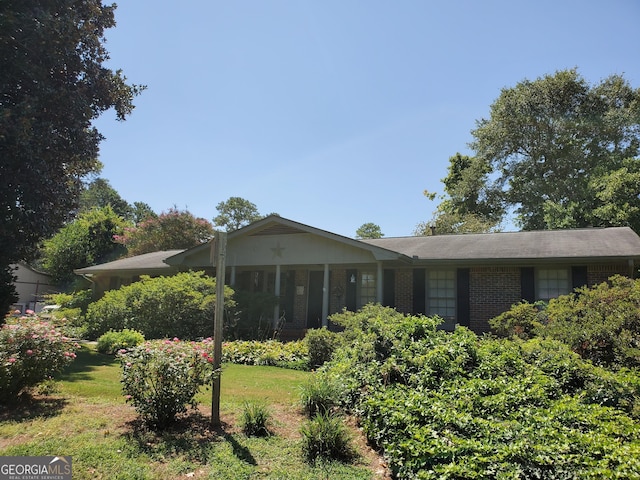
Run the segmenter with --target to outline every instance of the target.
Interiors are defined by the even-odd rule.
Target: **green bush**
[[[262,342],[256,341],[244,341],[238,340],[236,341],[223,343],[222,360],[224,362],[239,364],[274,366],[299,370],[306,370],[308,367],[308,360],[307,345],[302,341],[296,341],[284,343],[276,340],[270,340]]]
[[[132,403],[138,413],[149,426],[158,430],[164,429],[176,420],[177,415],[186,412],[188,404],[194,408],[197,404],[195,399],[200,387],[211,382],[211,376],[219,373],[213,371],[211,353],[212,347],[210,341],[198,342],[184,342],[175,338],[171,340],[159,340],[146,342],[128,351],[121,352],[119,356],[123,372],[122,380],[123,388],[127,401]]]
[[[49,322],[42,321],[36,317],[27,318],[10,318],[0,329],[0,403],[4,404],[16,401],[19,395],[28,388],[33,387],[47,380],[58,373],[74,359],[78,345],[63,335],[61,331]]]
[[[541,338],[531,340],[480,338],[463,327],[449,333],[438,330],[438,320],[421,317],[404,317],[378,306],[367,306],[363,310],[339,315],[346,325],[345,338],[349,339],[319,371],[339,383],[342,405],[356,413],[368,439],[383,452],[396,478],[638,478],[640,474],[640,424],[638,420],[640,392],[640,381],[637,370],[608,371],[584,360],[559,341]]]
[[[532,304],[524,301],[514,305],[507,311],[490,320],[489,322],[493,330],[498,336],[509,337],[516,336],[522,339],[526,339],[533,338],[545,321],[544,306],[540,303]]]
[[[339,386],[330,376],[320,373],[316,373],[306,382],[301,386],[300,399],[303,410],[308,417],[312,417],[318,414],[326,414],[331,412],[340,402],[340,393]]]
[[[304,341],[306,342],[309,354],[309,366],[311,369],[318,368],[331,359],[332,354],[339,344],[340,338],[339,334],[332,332],[325,328],[313,329],[307,331]]]
[[[129,349],[139,345],[145,341],[144,336],[138,331],[127,329],[119,331],[114,331],[112,330],[100,336],[97,342],[97,351],[106,354],[113,354],[123,349]]]
[[[142,276],[140,281],[116,290],[109,291],[99,300],[89,306],[86,316],[89,338],[96,338],[110,330],[134,329],[142,333],[145,338],[153,339],[177,337],[187,339],[205,338],[211,335],[213,328],[213,312],[215,304],[215,279],[207,276],[202,272],[183,272],[173,276],[155,277]],[[233,303],[231,297],[233,292],[229,287],[225,287],[225,305],[231,307]]]
[[[542,331],[543,336],[563,341],[584,358],[590,360],[596,364],[612,368],[619,368],[623,367],[640,368],[640,280],[634,280],[621,276],[613,276],[609,281],[590,288],[580,288],[575,295],[566,295],[551,300],[546,311],[548,322]]]
[[[302,437],[302,450],[304,455],[309,462],[314,462],[321,459],[332,460],[348,460],[353,457],[354,451],[350,434],[341,417],[331,415],[327,413],[317,415],[303,423],[300,430]]]
[[[266,405],[254,402],[246,402],[244,405],[240,421],[241,427],[244,433],[249,436],[268,436],[270,433],[268,426],[271,415]]]

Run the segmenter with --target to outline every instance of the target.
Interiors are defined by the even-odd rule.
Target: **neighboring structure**
[[[39,312],[44,304],[43,301],[43,295],[57,292],[57,289],[52,280],[50,275],[36,270],[22,261],[12,266],[15,267],[14,275],[16,276],[14,284],[18,297],[18,301],[10,307],[12,311],[19,310],[22,314],[31,309],[35,312]]]
[[[149,253],[121,259],[98,265],[81,268],[73,271],[78,275],[80,275],[90,282],[95,296],[102,296],[105,291],[112,290],[139,280],[141,275],[158,276],[176,274],[180,269],[164,263],[165,259],[184,251],[182,250],[170,250]]]
[[[457,324],[468,326],[475,332],[489,331],[488,320],[522,300],[545,300],[570,292],[578,286],[598,284],[615,274],[632,276],[640,262],[640,237],[627,227],[567,230],[390,238],[355,240],[277,216],[270,216],[229,234],[226,255],[226,282],[237,290],[270,292],[280,297],[280,305],[273,311],[274,326],[283,313],[286,320],[284,328],[294,332],[328,325],[328,316],[344,309],[355,310],[370,302],[378,302],[404,313],[438,315],[445,320],[442,328],[451,329]],[[188,269],[199,270],[215,275],[210,244],[204,244],[184,251],[158,252],[77,270],[81,274],[91,274],[97,286],[114,288],[131,281],[141,274],[169,274]]]

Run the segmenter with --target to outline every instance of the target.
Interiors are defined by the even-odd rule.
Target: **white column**
[[[377,265],[377,280],[376,284],[377,288],[377,302],[381,304],[383,303],[383,297],[384,287],[383,282],[384,278],[383,271],[382,262],[378,262]]]
[[[275,282],[275,290],[274,292],[276,297],[280,298],[280,286],[281,270],[280,265],[276,265]],[[279,300],[274,307],[273,329],[277,328],[280,314],[279,316],[280,311]]]
[[[322,327],[328,327],[329,297],[329,265],[325,263],[324,267],[323,286],[322,309]]]

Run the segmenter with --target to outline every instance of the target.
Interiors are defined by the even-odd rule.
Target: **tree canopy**
[[[439,196],[441,202],[438,206],[431,221],[419,223],[414,233],[426,236],[436,234],[471,233],[482,233],[500,230],[500,220],[504,213],[501,201],[495,194],[488,189],[486,184],[490,170],[486,164],[480,162],[475,158],[457,153],[449,159],[448,175],[442,180],[445,190],[445,194]],[[429,200],[433,200],[437,197],[436,193],[425,191],[424,194]]]
[[[230,197],[227,201],[221,202],[216,206],[216,210],[220,213],[213,220],[216,226],[224,227],[228,231],[234,231],[253,222],[262,219],[263,215],[259,214],[258,210],[255,204],[241,197]]]
[[[89,183],[80,195],[79,204],[79,213],[84,212],[96,207],[99,208],[111,206],[116,214],[126,220],[134,222],[136,224],[150,217],[157,217],[157,215],[147,203],[136,201],[132,205],[125,201],[120,195],[111,185],[107,179],[99,177]]]
[[[622,76],[613,75],[592,86],[574,70],[565,70],[533,80],[523,80],[512,88],[505,88],[491,106],[489,119],[480,119],[472,133],[474,139],[470,145],[476,152],[475,160],[480,166],[474,178],[479,179],[493,205],[515,210],[517,224],[526,230],[593,226],[628,225],[640,232],[637,213],[640,207],[637,185],[638,157],[640,146],[640,89],[633,89]]]
[[[384,235],[381,230],[381,227],[371,222],[369,222],[362,225],[357,229],[356,234],[356,239],[373,239],[382,238]]]
[[[63,285],[69,284],[76,278],[72,270],[113,260],[126,253],[124,248],[114,241],[114,236],[121,234],[128,223],[113,211],[111,205],[100,208],[94,208],[80,214],[78,218],[66,225],[52,237],[44,241],[41,249],[42,259],[42,265],[58,284]]]
[[[205,219],[196,217],[187,210],[181,211],[174,207],[156,217],[150,217],[133,227],[125,228],[123,234],[115,237],[116,242],[126,246],[128,255],[138,255],[151,252],[174,249],[185,249],[193,247],[210,240],[214,234],[213,226]]]
[[[124,120],[133,110],[133,99],[144,87],[128,84],[120,69],[115,71],[104,66],[109,57],[104,45],[104,32],[115,25],[114,15],[115,5],[104,5],[98,0],[54,0],[43,2],[28,0],[5,0],[0,5],[0,177],[0,226],[0,281],[11,282],[10,264],[27,259],[33,254],[40,240],[51,235],[67,221],[76,209],[83,177],[98,168],[98,146],[103,137],[91,122],[112,107],[118,120]],[[4,311],[15,298],[10,294],[0,297],[0,309]],[[8,288],[0,288],[0,292],[12,291]]]

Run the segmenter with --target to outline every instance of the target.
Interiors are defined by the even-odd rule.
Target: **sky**
[[[431,0],[188,0],[180,3],[163,0],[120,0],[115,14],[117,26],[106,33],[110,69],[122,69],[129,82],[148,86],[134,101],[136,108],[125,122],[117,122],[113,111],[104,113],[94,124],[106,138],[101,145],[102,176],[129,202],[144,201],[158,213],[176,207],[212,221],[219,203],[238,196],[255,204],[262,215],[271,213],[351,238],[363,223],[378,224],[385,237],[412,236],[418,223],[430,221],[439,201],[426,200],[423,191],[443,193],[442,179],[446,176],[450,157],[458,153],[474,155],[468,146],[477,121],[489,117],[491,105],[505,88],[573,67],[592,86],[613,74],[623,75],[634,88],[640,88],[639,0]],[[517,229],[507,221],[505,230]]]

